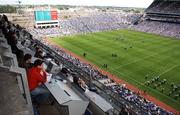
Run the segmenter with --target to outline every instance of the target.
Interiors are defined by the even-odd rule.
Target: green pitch
[[[93,63],[103,69],[109,72],[118,76],[122,79],[134,85],[143,90],[145,90],[151,95],[178,110],[180,110],[180,96],[179,98],[180,92],[180,40],[164,37],[156,35],[139,32],[127,30],[120,30],[116,31],[100,32],[89,34],[63,37],[59,38],[55,38],[51,39],[53,41],[57,43],[67,49],[80,56]],[[107,64],[108,66],[106,69],[103,64]],[[83,53],[87,53],[84,58]],[[115,54],[117,56],[111,56]]]

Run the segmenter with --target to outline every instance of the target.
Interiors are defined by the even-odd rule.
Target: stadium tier
[[[180,8],[179,10],[180,2],[177,0],[166,0],[168,1],[162,0],[156,0],[149,6],[150,7],[146,9],[146,12],[149,13],[165,14],[180,15]]]
[[[179,32],[180,26],[180,2],[175,0],[170,1],[170,0],[165,1],[161,0],[155,0],[145,11],[144,18],[138,22],[140,23],[132,28],[134,28],[136,30],[151,33],[157,34],[165,36],[175,37],[176,38],[180,38],[180,30]]]

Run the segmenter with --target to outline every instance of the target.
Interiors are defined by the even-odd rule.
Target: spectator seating
[[[0,28],[0,83],[0,89],[1,93],[0,98],[0,107],[1,109],[0,114],[5,115],[13,115],[17,114],[22,115],[31,115],[33,114],[32,109],[32,105],[30,96],[29,91],[28,85],[26,77],[26,73],[24,69],[18,67],[18,65],[16,57],[12,52],[10,47],[7,43],[7,41],[4,36],[2,31]]]
[[[180,38],[180,24],[174,23],[165,22],[153,21],[143,20],[145,21],[143,21],[137,25],[136,25],[133,27],[132,28],[138,31],[142,31],[144,32],[157,34],[165,36],[173,37],[178,38]]]
[[[60,28],[55,28],[37,29],[28,29],[28,30],[32,35],[47,36],[68,35],[76,34],[81,33],[97,32],[100,31],[115,30],[125,28],[141,15],[139,14],[129,14],[113,13],[109,13],[105,12],[107,13],[99,13],[93,14],[89,16],[84,17],[80,17],[77,13],[78,17],[64,20],[60,20]]]

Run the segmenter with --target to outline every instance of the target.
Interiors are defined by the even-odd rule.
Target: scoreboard
[[[51,19],[54,20],[58,20],[58,16],[56,15],[58,15],[57,12],[58,11],[51,11]]]
[[[57,12],[58,11],[35,11],[35,20],[38,21],[43,21],[56,20],[58,19]]]
[[[35,26],[38,27],[45,27],[49,26],[47,27],[55,26],[59,26],[58,23],[59,25],[58,20],[58,12],[55,10],[49,11],[51,10],[36,10],[38,11],[34,11],[35,21]]]

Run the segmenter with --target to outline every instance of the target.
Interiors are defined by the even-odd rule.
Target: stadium
[[[65,5],[61,6],[55,5],[21,5],[20,0],[18,5],[13,7],[17,8],[17,12],[13,13],[8,13],[4,10],[0,15],[0,80],[0,89],[1,93],[0,97],[0,115],[95,115],[180,115],[180,48],[180,1],[176,0],[155,0],[146,8],[133,8],[119,7],[97,6],[73,6]]]

